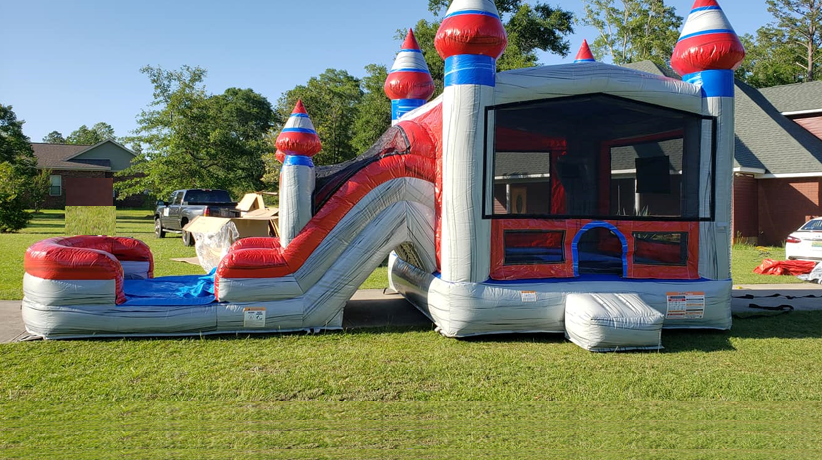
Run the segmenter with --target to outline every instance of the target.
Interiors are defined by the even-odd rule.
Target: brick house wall
[[[810,116],[794,116],[788,117],[792,120],[804,128],[818,138],[822,139],[822,115],[812,115]]]
[[[752,175],[738,174],[734,176],[733,191],[732,214],[733,217],[732,226],[732,234],[735,242],[757,244],[759,235],[758,180]]]
[[[106,178],[108,173],[105,171],[93,171],[71,170],[53,170],[51,174],[62,176],[61,196],[47,196],[43,207],[46,209],[63,209],[66,205],[66,178]]]
[[[820,209],[822,186],[820,188],[821,178],[801,178],[789,179],[766,179],[758,180],[758,190],[759,244],[766,245],[781,245],[789,234],[794,231],[810,218],[822,214]]]
[[[51,175],[58,175],[62,176],[62,187],[60,196],[47,196],[43,208],[46,209],[63,209],[66,205],[66,190],[67,182],[74,182],[66,180],[69,178],[110,178],[116,183],[126,179],[122,178],[114,177],[114,173],[106,171],[59,170],[53,170]],[[147,199],[145,195],[133,195],[121,200],[115,199],[113,204],[119,208],[142,208],[147,206]]]

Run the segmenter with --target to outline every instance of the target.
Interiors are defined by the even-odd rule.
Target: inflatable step
[[[648,305],[636,294],[599,293],[595,294],[579,293],[568,295],[566,300],[565,319],[566,337],[574,343],[587,350],[597,352],[639,350],[661,350],[661,333],[664,315]]]

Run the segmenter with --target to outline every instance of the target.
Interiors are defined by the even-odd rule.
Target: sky
[[[212,93],[221,93],[229,87],[251,88],[275,104],[281,94],[330,68],[342,69],[362,78],[366,64],[375,63],[390,67],[401,44],[395,37],[397,30],[413,26],[419,19],[436,20],[427,9],[428,0],[307,0],[293,1],[271,0],[194,1],[186,0],[24,0],[0,0],[0,44],[0,103],[12,105],[18,119],[25,120],[24,132],[36,143],[54,129],[66,136],[82,125],[91,126],[100,121],[111,124],[117,136],[126,136],[137,127],[136,116],[152,102],[152,85],[139,69],[147,64],[173,70],[185,65],[207,68],[206,88]],[[763,0],[718,0],[738,34],[751,33],[771,20]],[[554,64],[572,61],[583,38],[594,39],[597,31],[577,24],[570,40],[572,51],[566,58],[541,52],[541,63]],[[582,0],[541,0],[582,16]],[[665,0],[686,18],[694,0]]]

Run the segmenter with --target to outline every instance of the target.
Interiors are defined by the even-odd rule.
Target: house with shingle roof
[[[822,215],[822,82],[803,83],[760,89],[756,89],[740,81],[736,81],[735,116],[734,212],[733,217],[734,234],[737,239],[765,245],[780,245],[788,235],[811,217]],[[679,79],[672,70],[661,67],[650,61],[625,65],[632,69]]]
[[[109,139],[94,145],[85,145],[32,143],[32,147],[37,160],[37,169],[51,169],[51,187],[45,204],[45,208],[62,208],[68,205],[95,205],[112,206],[115,194],[113,188],[114,174],[129,167],[136,154],[115,141]],[[129,197],[117,204],[126,206],[139,206],[143,204],[143,196]]]

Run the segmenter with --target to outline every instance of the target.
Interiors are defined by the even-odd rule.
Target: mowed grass
[[[761,264],[764,259],[785,260],[785,251],[784,247],[767,247],[747,245],[740,244],[733,247],[732,273],[735,284],[758,284],[781,283],[804,283],[795,276],[784,276],[762,275],[754,273],[753,270]]]
[[[820,458],[822,438],[822,312],[799,312],[763,319],[737,320],[731,332],[664,331],[662,353],[591,354],[555,335],[503,336],[469,340],[446,339],[430,329],[395,329],[303,335],[147,340],[68,341],[19,343],[0,345],[0,458],[232,458],[700,458]]]
[[[822,312],[795,312],[773,317],[735,320],[732,331],[664,331],[662,353],[593,354],[565,341],[561,335],[504,335],[465,340],[445,339],[429,327],[338,332],[313,335],[231,336],[171,339],[57,341],[0,344],[0,458],[282,459],[335,458],[345,459],[508,458],[619,459],[822,459]],[[173,257],[194,257],[193,249],[184,247],[176,234],[162,240],[153,238],[150,211],[118,211],[117,234],[144,239],[154,251],[158,275],[201,273],[201,268],[167,260]],[[22,254],[30,243],[62,232],[61,213],[48,212],[20,235],[0,235],[0,241],[16,241],[2,255],[16,251],[20,268],[15,283],[22,277]]]
[[[16,234],[0,234],[0,300],[22,300],[22,282],[24,271],[24,255],[27,248],[34,243],[42,239],[65,235],[65,213],[61,210],[46,210],[37,214],[27,228]],[[168,233],[164,239],[154,238],[152,211],[148,210],[117,210],[116,235],[132,237],[143,241],[149,245],[153,253],[155,265],[155,276],[191,275],[205,273],[201,267],[171,260],[173,258],[184,258],[197,257],[193,247],[187,247],[182,244],[180,234]],[[381,289],[388,286],[387,273],[385,267],[376,269],[361,288]]]

